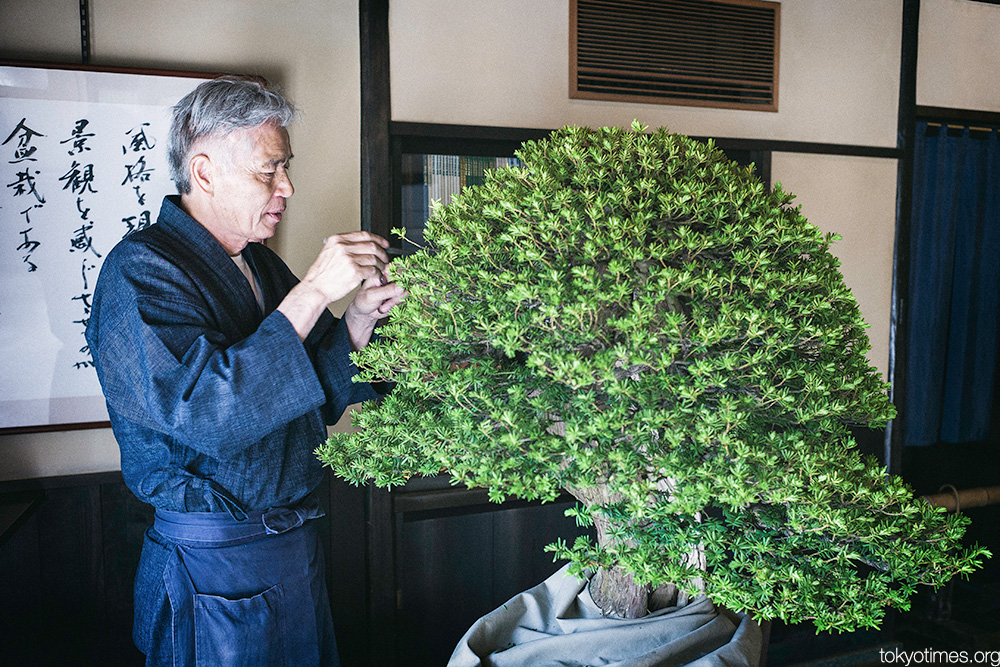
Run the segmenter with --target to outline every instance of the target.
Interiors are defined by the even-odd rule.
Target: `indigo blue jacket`
[[[138,498],[164,510],[186,512],[227,511],[239,518],[246,511],[295,504],[319,484],[323,472],[313,450],[326,438],[325,424],[334,423],[349,405],[378,396],[370,385],[351,382],[357,370],[349,358],[350,344],[346,325],[325,312],[303,344],[288,320],[274,308],[298,281],[275,253],[259,243],[250,243],[242,253],[260,280],[264,303],[262,313],[244,276],[212,235],[182,210],[176,197],[165,198],[156,224],[126,237],[107,255],[96,287],[86,336],[105,396],[113,430],[121,450],[121,463],[125,481]]]

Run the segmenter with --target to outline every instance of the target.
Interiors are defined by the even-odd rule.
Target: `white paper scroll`
[[[0,66],[0,429],[55,426],[107,421],[107,411],[84,335],[93,291],[104,256],[125,235],[155,222],[162,197],[175,191],[167,170],[166,151],[170,107],[204,79],[188,76],[7,66]]]

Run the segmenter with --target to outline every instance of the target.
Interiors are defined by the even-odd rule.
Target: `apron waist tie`
[[[278,535],[300,527],[308,520],[322,517],[326,514],[319,506],[318,498],[312,493],[296,506],[271,508],[247,513],[245,520],[237,520],[228,512],[178,512],[162,510],[156,510],[153,528],[170,541],[190,547],[222,547],[250,542],[269,535]]]

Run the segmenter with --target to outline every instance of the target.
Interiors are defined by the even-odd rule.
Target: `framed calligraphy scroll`
[[[0,63],[0,432],[75,428],[106,425],[108,415],[84,334],[90,310],[90,300],[104,255],[123,237],[154,222],[163,196],[176,191],[168,174],[166,152],[170,107],[210,75],[173,72],[115,70],[104,68]]]

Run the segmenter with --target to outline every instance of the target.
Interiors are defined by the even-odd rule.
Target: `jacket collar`
[[[225,287],[236,301],[256,314],[256,319],[260,319],[261,313],[255,297],[245,277],[223,247],[209,231],[182,209],[179,195],[166,195],[163,200],[157,222],[185,245],[189,246],[194,254],[218,276],[219,283]],[[256,272],[249,244],[241,253]]]

